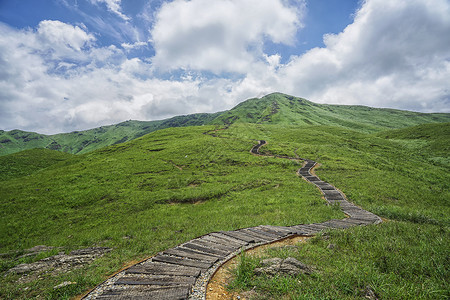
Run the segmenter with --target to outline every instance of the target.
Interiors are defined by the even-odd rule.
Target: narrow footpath
[[[189,241],[160,253],[153,257],[132,266],[110,278],[86,295],[81,299],[134,299],[174,300],[185,299],[205,299],[206,287],[209,280],[219,267],[242,251],[296,236],[312,236],[326,229],[343,229],[355,226],[382,223],[381,218],[374,214],[361,208],[346,200],[345,196],[332,185],[310,173],[317,162],[303,158],[304,162],[297,174],[318,187],[329,205],[339,205],[342,210],[348,217],[343,219],[334,219],[320,223],[295,225],[289,227],[265,225],[229,231],[213,232]],[[253,155],[260,155],[259,148],[267,143],[260,140],[250,151]],[[295,159],[299,158],[283,157],[279,158]]]

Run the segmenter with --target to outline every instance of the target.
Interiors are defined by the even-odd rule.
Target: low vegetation
[[[380,225],[330,231],[294,248],[270,250],[260,257],[253,258],[242,256],[235,279],[229,288],[240,291],[254,290],[257,299],[269,299],[285,297],[289,299],[356,299],[360,298],[397,299],[444,299],[450,296],[449,283],[450,273],[448,261],[448,250],[450,246],[449,218],[450,180],[448,164],[442,163],[448,160],[449,131],[450,123],[439,125],[426,125],[374,135],[363,134],[334,128],[316,127],[277,130],[271,126],[269,134],[278,140],[266,146],[266,150],[283,155],[293,155],[293,148],[297,153],[323,163],[315,172],[319,177],[337,186],[355,203],[389,220]],[[315,266],[316,270],[312,275],[301,275],[297,277],[278,277],[256,276],[253,271],[263,258],[292,256],[309,265]]]
[[[241,103],[229,111],[214,113],[203,113],[180,116],[158,121],[137,121],[131,120],[117,124],[81,131],[51,135],[47,135],[18,130],[6,131],[0,130],[0,156],[34,148],[44,148],[76,154],[86,153],[104,147],[129,141],[155,131],[167,128],[207,125],[216,125],[220,126],[238,123],[293,125],[321,125],[336,126],[363,132],[374,132],[389,129],[406,127],[425,123],[450,122],[450,114],[440,113],[429,114],[389,109],[383,109],[360,106],[353,106],[317,104],[307,100],[279,93],[274,93],[258,99],[250,99]]]
[[[226,129],[222,125],[174,128],[159,130],[128,142],[101,148],[84,154],[73,155],[47,150],[32,150],[2,157],[0,196],[0,299],[25,299],[39,296],[51,299],[66,299],[93,287],[124,266],[208,232],[234,229],[264,224],[285,225],[319,222],[344,216],[338,207],[326,206],[317,189],[296,175],[300,162],[281,158],[250,155],[249,149],[261,138],[269,142],[260,151],[281,155],[298,156],[315,160],[322,164],[316,171],[317,175],[343,191],[355,203],[391,221],[381,225],[329,232],[295,248],[271,250],[265,256],[293,256],[315,268],[316,272],[296,278],[259,278],[252,273],[259,259],[246,258],[238,271],[242,276],[229,287],[240,290],[254,289],[260,298],[325,299],[352,299],[364,297],[372,292],[382,299],[411,298],[449,298],[448,275],[450,174],[448,161],[449,123],[424,125],[386,132],[386,126],[361,125],[362,130],[352,130],[352,126],[264,124],[235,122]],[[19,275],[7,273],[9,268],[59,253],[92,246],[108,247],[113,249],[90,265],[57,275],[45,273],[35,280],[25,280]],[[37,245],[60,247],[32,256],[23,256],[25,250]],[[65,280],[76,283],[60,289],[52,288]],[[268,113],[285,109],[282,103],[271,108]]]

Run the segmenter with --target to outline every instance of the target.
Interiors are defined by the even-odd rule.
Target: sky
[[[88,129],[129,120],[156,120],[185,114],[226,110],[249,98],[261,97],[274,91],[305,98],[318,103],[362,105],[428,112],[450,112],[450,0],[172,0],[0,0],[0,130],[18,129],[48,134]]]

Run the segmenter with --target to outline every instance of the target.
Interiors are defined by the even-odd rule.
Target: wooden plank
[[[335,187],[329,184],[325,184],[321,185],[315,184],[323,191],[328,190],[332,191],[330,190],[336,190]]]
[[[320,178],[319,178],[316,176],[304,176],[305,179],[311,182],[317,181],[321,181]]]
[[[345,200],[345,199],[342,195],[338,194],[340,195],[335,194],[337,195],[325,195],[327,194],[324,195],[327,200]],[[325,192],[324,190],[323,192]]]
[[[184,284],[185,285],[193,285],[196,279],[195,277],[179,276],[155,275],[150,275],[144,277],[140,276],[120,277],[113,285],[146,285],[167,286],[171,286]]]
[[[243,243],[239,243],[239,245],[237,242],[233,241],[230,239],[226,239],[221,237],[215,236],[210,234],[210,235],[203,236],[202,238],[208,241],[223,245],[232,247],[236,250],[240,248],[244,245]]]
[[[223,234],[223,232],[214,232],[216,233],[211,233],[212,236],[227,240],[229,240],[235,243],[239,243],[241,246],[245,246],[249,244],[249,242],[239,239],[232,237],[228,235]]]
[[[321,224],[323,223],[312,223],[314,224],[309,224],[306,226],[310,226],[312,228],[316,228],[321,230],[328,229],[328,227],[323,225]]]
[[[177,265],[157,262],[152,261],[152,262],[136,265],[129,268],[125,271],[125,274],[151,274],[168,275],[191,276],[198,277],[200,274],[200,269],[198,268]]]
[[[220,244],[221,243],[215,243],[202,238],[199,238],[189,241],[206,247],[215,249],[229,253],[233,252],[237,249],[232,247]]]
[[[327,229],[327,227],[323,226],[317,226],[318,224],[315,225],[311,224],[307,224],[303,225],[306,229],[310,230],[310,232],[315,234],[325,229]]]
[[[297,234],[302,235],[313,235],[317,233],[317,231],[315,230],[310,229],[304,225],[295,225],[297,226],[292,226],[293,229],[295,229]]]
[[[348,218],[344,220],[346,221],[345,222],[353,224],[357,226],[368,224],[369,224],[369,222],[365,220],[356,219],[352,218]]]
[[[225,232],[220,232],[223,234],[239,240],[246,241],[244,242],[251,243],[260,242],[261,240],[256,238],[252,236],[242,234],[235,231],[227,231]]]
[[[179,265],[186,266],[194,267],[202,269],[202,270],[207,269],[212,266],[212,263],[196,261],[197,260],[184,259],[176,257],[164,255],[158,255],[154,257],[153,256],[152,260],[158,262],[162,262]]]
[[[202,251],[196,249],[183,247],[183,245],[181,245],[176,248],[180,248],[184,250],[185,251],[197,254],[205,255],[218,258],[221,259],[223,258],[223,255],[216,254],[212,253],[206,253]]]
[[[260,240],[262,242],[268,242],[273,240],[273,238],[269,237],[269,236],[257,233],[253,231],[249,230],[246,228],[242,229],[240,229],[236,232],[239,233],[240,233],[255,237],[255,238]]]
[[[104,293],[96,297],[95,299],[99,299],[124,300],[146,300],[150,299],[155,300],[183,300],[188,298],[190,292],[191,286],[176,286],[174,287],[167,287],[159,289],[154,289],[138,291],[129,291],[125,290],[120,292],[117,294]]]
[[[207,253],[215,254],[220,256],[223,257],[227,256],[228,254],[227,252],[199,245],[194,243],[189,242],[184,244],[183,243],[182,247],[188,248],[196,250]]]
[[[331,196],[338,196],[336,195],[342,196],[342,195],[339,191],[335,190],[324,190],[323,193],[326,197]]]
[[[258,227],[269,229],[267,230],[271,230],[274,232],[278,233],[283,234],[286,236],[290,235],[294,233],[291,229],[292,228],[279,226],[267,225],[262,225]]]
[[[259,234],[265,236],[270,239],[279,239],[282,235],[277,234],[270,232],[267,231],[262,229],[263,228],[255,227],[249,227],[251,228],[246,228],[246,230]]]
[[[166,254],[176,256],[183,258],[183,257],[193,259],[195,260],[206,261],[214,264],[216,262],[220,259],[219,258],[197,253],[187,251],[183,248],[180,247],[176,248],[169,249],[163,252],[163,254]]]

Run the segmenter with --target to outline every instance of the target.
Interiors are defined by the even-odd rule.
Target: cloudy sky
[[[81,130],[128,120],[153,120],[197,112],[214,112],[227,109],[246,99],[277,91],[305,98],[318,103],[360,104],[378,107],[387,107],[427,112],[450,112],[450,0],[173,0],[0,0],[0,130],[20,129],[48,134]]]

